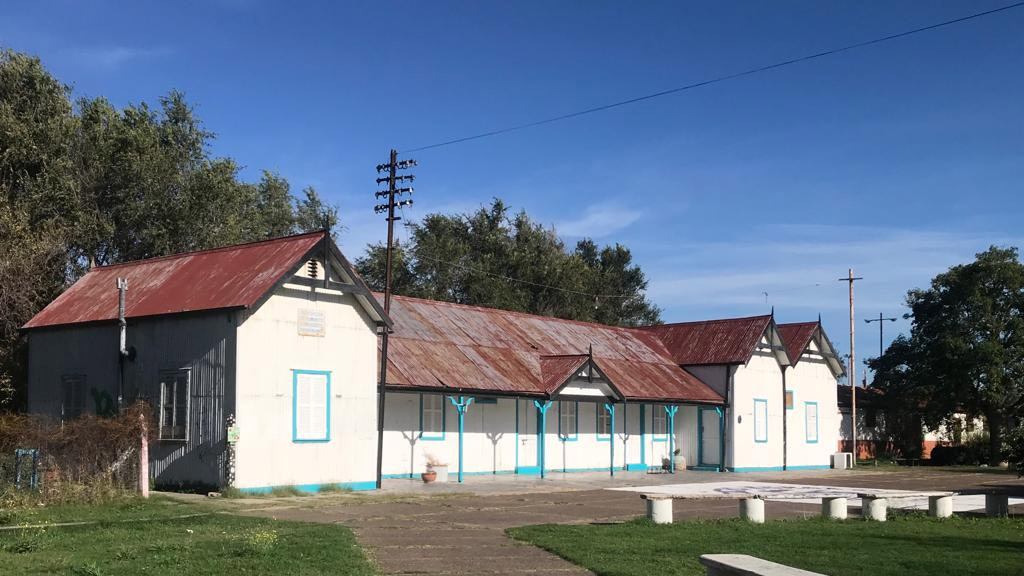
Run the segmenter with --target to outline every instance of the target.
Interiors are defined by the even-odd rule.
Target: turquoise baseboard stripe
[[[795,466],[787,466],[787,470],[791,471],[812,470],[820,470],[831,469],[831,465],[799,465]]]
[[[647,465],[640,463],[634,464],[627,464],[627,471],[647,471]]]
[[[363,482],[350,482],[311,484],[268,486],[242,488],[238,489],[245,494],[264,494],[272,492],[276,488],[293,488],[301,492],[318,492],[324,489],[330,488],[345,489],[356,491],[376,490],[376,481],[365,481]]]
[[[718,472],[720,470],[718,466],[697,465],[695,466],[687,466],[687,470],[698,471]]]

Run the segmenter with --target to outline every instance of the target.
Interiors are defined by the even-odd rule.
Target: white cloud
[[[630,209],[615,203],[603,203],[588,207],[579,218],[556,223],[556,232],[563,237],[583,237],[600,238],[627,227],[638,221],[642,216],[642,211]]]

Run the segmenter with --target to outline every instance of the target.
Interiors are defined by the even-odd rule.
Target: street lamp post
[[[880,311],[878,319],[865,319],[865,322],[869,324],[873,322],[878,322],[879,326],[879,358],[884,354],[883,329],[884,321],[888,321],[895,322],[898,318],[890,317],[884,317]]]

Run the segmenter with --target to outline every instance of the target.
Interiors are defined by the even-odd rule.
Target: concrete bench
[[[673,522],[672,507],[672,501],[676,499],[685,500],[739,500],[739,517],[756,524],[764,523],[765,516],[764,511],[764,498],[759,494],[705,494],[683,495],[649,494],[641,494],[641,498],[647,502],[647,517],[657,524],[668,524]]]
[[[1016,497],[1024,497],[1024,487],[1008,487],[1004,488],[992,488],[970,489],[960,492],[960,494],[969,495],[985,495],[985,515],[991,517],[1004,517],[1009,515],[1009,499],[1011,496]]]
[[[865,519],[884,522],[887,518],[888,499],[896,499],[927,497],[929,504],[928,512],[930,516],[938,518],[947,518],[953,515],[953,492],[901,492],[899,493],[857,493],[862,502],[862,515]]]
[[[844,496],[814,496],[796,493],[791,494],[759,493],[677,495],[650,493],[642,493],[641,498],[647,502],[647,518],[658,524],[669,524],[673,522],[672,502],[676,499],[683,500],[739,500],[739,515],[742,519],[759,524],[765,521],[764,503],[765,499],[778,500],[802,500],[820,498],[822,516],[829,519],[843,520],[848,518],[848,498]],[[919,497],[929,497],[929,515],[938,518],[952,517],[954,492],[907,492],[905,493],[857,493],[862,502],[862,514],[867,520],[886,521],[887,517],[888,499],[895,499]]]
[[[701,556],[699,560],[705,567],[707,576],[824,576],[824,575],[772,562],[748,555],[736,554],[707,554]]]

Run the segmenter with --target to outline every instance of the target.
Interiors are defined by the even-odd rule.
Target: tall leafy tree
[[[953,267],[933,279],[929,288],[911,290],[906,298],[913,321],[909,338],[899,340],[870,365],[879,367],[878,386],[904,391],[921,400],[917,408],[925,419],[933,425],[961,411],[984,417],[989,434],[992,463],[996,463],[1000,457],[1004,433],[1024,418],[1024,267],[1015,248],[992,248],[977,255],[974,262]]]
[[[582,241],[570,251],[554,232],[532,221],[525,212],[511,213],[503,202],[496,199],[488,206],[466,214],[429,214],[419,224],[409,224],[410,238],[405,244],[398,244],[394,253],[393,282],[395,293],[426,298],[526,312],[550,316],[620,325],[649,324],[659,322],[660,310],[645,297],[647,281],[639,267],[634,265],[628,249],[619,245],[600,248],[590,240]],[[361,274],[377,290],[384,286],[384,245],[369,246],[367,254],[355,263]]]
[[[287,180],[266,171],[257,184],[241,182],[235,161],[210,155],[209,146],[215,135],[205,129],[182,93],[171,90],[154,108],[143,102],[119,109],[103,98],[72,100],[70,89],[54,78],[37,58],[9,50],[0,50],[0,409],[24,404],[25,348],[17,329],[90,267],[338,226],[338,209],[324,202],[311,187],[300,198],[292,195]]]

